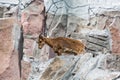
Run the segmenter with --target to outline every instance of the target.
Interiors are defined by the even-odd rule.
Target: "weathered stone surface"
[[[5,12],[4,13],[3,17],[5,18],[6,17],[12,17],[17,15],[17,9],[18,7],[17,6],[11,7],[13,6],[7,8],[9,9]]]
[[[106,62],[108,65],[107,64],[107,69],[111,70],[112,71],[119,71],[120,73],[120,66],[119,68],[120,64],[120,56],[115,54],[114,55],[110,55],[105,58],[107,59]]]
[[[58,57],[54,58],[54,60],[50,63],[49,67],[43,73],[41,77],[40,80],[51,80],[51,79],[60,80],[62,76],[62,78],[66,71],[74,64],[75,61],[78,60],[73,57],[72,55],[71,57],[69,56],[68,57],[66,56],[67,58],[64,57],[64,56],[60,58]],[[48,75],[48,77],[45,76]],[[61,59],[61,58],[63,58]],[[63,65],[65,65],[63,66]],[[69,57],[70,57],[70,58]],[[62,60],[63,59],[63,60]]]
[[[22,13],[21,22],[23,26],[24,35],[35,35],[33,36],[40,34],[42,30],[44,18],[44,6],[42,1],[35,0],[32,4],[28,5],[30,6],[25,9],[24,10]]]
[[[21,23],[23,27],[24,42],[24,53],[28,55],[29,56],[33,56],[35,49],[37,45],[35,38],[36,39],[37,39],[39,34],[43,32],[44,20],[45,19],[44,16],[45,15],[44,12],[44,6],[43,1],[35,0],[33,1],[32,2],[27,8],[25,8],[22,12],[21,19]]]
[[[18,43],[20,42],[18,41],[19,39],[17,41],[16,40],[15,36],[12,34],[16,34],[13,29],[15,26],[14,24],[15,20],[14,18],[9,18],[5,19],[0,19],[0,38],[1,36],[0,45],[0,80],[20,80],[20,66],[19,61],[20,63],[19,54],[20,54],[15,45],[17,45],[18,48],[18,45],[14,42],[19,42]],[[19,34],[19,31],[18,32]]]
[[[119,69],[120,65],[117,64],[120,64],[120,63],[115,63],[118,62],[120,58],[119,57],[119,56],[109,54],[105,54],[97,53],[99,54],[95,57],[93,57],[93,54],[89,53],[85,53],[87,54],[76,56],[69,56],[71,55],[56,57],[53,59],[51,61],[47,66],[43,66],[45,67],[40,75],[40,79],[38,80],[80,80],[78,79],[83,80],[110,80],[119,78],[120,73]],[[109,67],[112,66],[112,69]],[[114,58],[114,62],[113,60]]]
[[[67,15],[59,15],[47,14],[47,19],[46,23],[47,29],[47,36],[52,37],[56,37],[60,36],[58,37],[62,36],[63,37],[67,35],[65,35],[66,33],[66,29],[67,31],[66,25],[67,27],[67,21],[66,23],[67,19]]]
[[[97,46],[96,44],[85,44],[89,47],[95,49],[94,53],[95,52],[98,51],[106,53],[108,52],[104,52],[104,46],[110,49],[111,50],[110,45],[111,47],[111,41],[109,44],[109,41],[112,37],[113,41],[113,52],[119,52],[119,33],[118,28],[119,23],[118,24],[117,22],[117,27],[114,28],[116,29],[111,29],[111,33],[113,32],[116,34],[108,38],[101,37],[97,35],[95,35],[92,37],[86,37],[85,33],[81,34],[82,30],[84,29],[88,29],[83,32],[87,32],[88,30],[92,32],[92,29],[96,29],[100,31],[98,32],[93,32],[94,34],[101,33],[102,33],[103,27],[104,29],[107,21],[108,24],[106,25],[110,25],[113,20],[113,19],[108,20],[108,18],[112,16],[113,18],[115,14],[110,14],[110,16],[109,16],[109,11],[105,17],[103,13],[108,7],[107,5],[102,5],[101,1],[97,2],[97,0],[93,1],[92,0],[88,2],[87,0],[83,1],[79,0],[78,1],[74,0],[59,1],[57,0],[51,1],[53,0],[44,0],[47,14],[46,30],[47,36],[52,37],[56,37],[60,36],[67,37],[71,37],[77,39],[82,39],[91,41],[97,43]],[[100,55],[96,58],[91,57],[94,55],[90,54],[83,57],[82,56],[82,60],[76,65],[80,65],[80,69],[79,67],[74,69],[74,64],[73,66],[67,62],[66,61],[66,65],[70,65],[72,67],[67,67],[67,70],[63,68],[63,72],[60,68],[61,68],[63,64],[61,60],[61,59],[57,58],[57,60],[54,64],[54,66],[51,62],[50,65],[43,73],[40,78],[43,80],[57,79],[59,80],[61,76],[63,80],[69,79],[70,80],[84,79],[88,80],[99,79],[97,80],[104,78],[104,80],[109,79],[113,79],[113,78],[118,76],[118,72],[117,75],[113,73],[106,70],[107,66],[110,71],[111,71],[111,67],[112,66],[112,68],[116,68],[116,67],[111,65],[114,63],[118,63],[116,65],[120,63],[116,62],[112,62],[111,60],[110,66],[103,65],[102,66],[103,69],[99,69],[98,64],[103,63],[100,61],[101,57]],[[45,45],[42,50],[38,51],[36,42],[32,39],[29,37],[33,37],[35,38],[43,31],[44,13],[44,9],[43,2],[36,0],[30,6],[23,11],[21,20],[23,28],[24,36],[24,51],[26,55],[36,57],[34,58],[39,58],[40,61],[46,61],[50,58],[56,57],[55,56],[51,50],[48,46]],[[32,67],[31,72],[29,76],[29,79],[39,79],[39,72],[41,75],[41,72],[38,67],[40,65],[38,61],[32,62]],[[91,77],[97,72],[98,70],[98,74],[94,77]],[[104,10],[102,8],[98,8],[97,6],[101,7],[105,7]],[[89,64],[89,68],[87,70],[86,68]],[[119,18],[115,20],[119,22]],[[118,66],[117,68],[117,72],[119,70]],[[112,5],[112,1],[108,1],[111,3]],[[104,73],[103,75],[97,75],[101,74]],[[98,46],[98,44],[103,46]],[[81,76],[79,78],[79,75],[83,75]],[[109,7],[111,8],[113,5]],[[86,34],[90,36],[88,33]],[[99,3],[99,5],[96,4]],[[114,9],[109,9],[112,10]],[[95,37],[97,38],[92,38]],[[95,39],[98,38],[100,39]],[[102,39],[104,40],[99,40]],[[47,75],[48,77],[45,76]]]
[[[118,34],[120,30],[117,29],[119,29],[119,18],[120,14],[118,10],[119,5],[116,4],[116,7],[112,7],[114,6],[114,1],[108,1],[110,2],[105,1],[104,6],[102,1],[97,2],[97,0],[91,1],[93,0],[89,1],[85,0],[85,1],[78,0],[78,1],[71,0],[67,1],[59,1],[55,0],[55,2],[50,0],[45,0],[45,5],[48,17],[47,18],[47,27],[56,28],[53,31],[53,33],[56,32],[61,34],[57,35],[54,37],[63,35],[66,37],[74,37],[76,39],[85,38],[82,34],[81,36],[83,37],[78,37],[80,36],[79,33],[80,33],[82,29],[86,28],[87,29],[91,29],[89,30],[96,29],[101,30],[105,29],[106,25],[107,27],[111,27],[109,30],[110,30],[111,39],[113,39],[113,44],[111,49],[113,53],[118,53],[119,55],[119,34]],[[66,29],[64,34],[64,30],[63,33],[60,33],[62,31],[62,29],[59,25],[58,27],[59,24],[67,24],[64,27],[64,29]],[[117,30],[119,30],[113,33],[114,29],[111,29],[112,27],[116,29]],[[49,34],[52,34],[52,32],[48,31]],[[53,37],[55,36],[53,35],[51,36]],[[109,5],[112,4],[112,6]],[[115,34],[117,35],[112,35]],[[99,5],[99,9],[98,7]],[[116,1],[117,3],[117,0]],[[84,6],[81,6],[82,5]],[[64,16],[65,15],[67,16]],[[63,21],[65,22],[62,22]]]
[[[3,16],[4,7],[0,7],[0,18],[4,17]]]
[[[0,80],[20,80],[20,69],[18,63],[19,62],[18,59],[18,52],[12,52],[11,56],[10,57],[9,63],[6,63],[7,61],[3,64],[4,66],[7,65],[9,66],[4,70],[4,72],[0,74]],[[8,57],[4,57],[5,59]],[[2,62],[4,60],[3,58]]]
[[[85,42],[86,47],[90,48],[90,49],[85,51],[90,52],[95,52],[97,51],[105,53],[110,52],[112,50],[111,46],[112,48],[111,41],[111,34],[110,34],[104,30],[103,29],[104,25],[105,27],[105,21],[107,20],[105,16],[105,20],[103,20],[100,24],[100,21],[99,20],[102,19],[100,15],[100,19],[99,19],[99,15],[97,18],[97,16],[93,18],[88,19],[90,20],[89,22],[88,20],[84,18],[80,18],[84,16],[80,15],[76,15],[78,14],[73,12],[75,11],[67,7],[63,7],[61,3],[62,3],[67,6],[68,6],[63,0],[63,2],[61,1],[54,3],[50,1],[46,0],[45,3],[46,10],[48,10],[47,16],[47,20],[46,22],[47,24],[48,36],[53,37],[63,36],[64,37],[71,37],[75,39],[79,39],[84,41],[82,42]],[[80,10],[81,12],[81,8],[83,10],[82,6],[74,9],[76,10],[80,13],[83,13],[78,11]],[[106,35],[107,33],[108,38],[105,38],[105,41],[104,38],[105,37],[98,36],[100,35],[104,35],[102,36]],[[48,5],[51,5],[49,4],[53,5],[58,4],[55,6],[51,7],[49,6],[50,9],[48,9]],[[70,2],[74,2],[73,5],[74,3],[79,4],[77,3],[72,0],[70,0],[72,1],[67,3],[69,4],[73,4]],[[92,36],[94,37],[87,37],[90,36],[89,32],[90,33],[94,34]],[[88,7],[87,5],[83,8],[85,8],[85,12],[86,11]],[[104,32],[106,34],[101,34]],[[81,2],[79,1],[81,0],[77,1],[77,2]],[[57,12],[61,11],[60,12],[60,13]],[[71,14],[68,13],[71,12]],[[85,14],[86,16],[88,15],[86,14]],[[63,14],[62,12],[63,9]],[[84,11],[83,12],[84,14]],[[62,26],[64,27],[61,27]]]
[[[120,30],[116,28],[112,28],[111,31],[113,42],[113,51],[112,49],[113,53],[120,54]]]
[[[104,25],[103,24],[99,24],[105,28],[108,28],[110,30],[112,41],[112,52],[116,54],[119,54],[120,52],[120,48],[119,50],[120,46],[120,41],[119,43],[120,39],[120,26],[119,28],[120,22],[119,24],[120,18],[119,20],[120,12],[118,11],[110,11],[102,13],[106,16],[103,17],[107,17],[107,18]],[[105,18],[101,19],[101,22],[103,22],[103,19]],[[108,18],[108,16],[109,16],[109,17]]]
[[[35,41],[31,39],[24,39],[24,50],[23,50],[25,54],[29,56],[33,56],[33,54],[35,46],[34,47],[35,43],[34,44]]]
[[[107,26],[110,25],[112,23],[111,16],[102,14],[103,11],[104,13],[104,10],[98,8],[96,5],[100,7],[105,7],[108,5],[101,5],[101,1],[99,2],[100,4],[98,5],[96,1],[93,2],[91,1],[85,4],[86,0],[84,1],[79,0],[77,1],[70,0],[66,2],[67,1],[56,1],[54,4],[54,1],[49,0],[45,0],[45,4],[48,18],[47,20],[48,36],[53,37],[59,36],[72,37],[76,39],[86,39],[96,43],[95,45],[87,44],[88,47],[91,47],[95,49],[95,51],[94,52],[99,50],[101,52],[107,53],[109,52],[104,52],[104,46],[111,51],[111,50],[114,51],[112,47],[110,46],[115,47],[111,45],[111,39],[113,39],[113,37],[111,37],[111,33],[109,33],[109,29],[107,27],[108,32],[107,32],[106,31],[105,34],[100,35],[102,34],[106,26],[107,20],[109,24],[107,24]],[[119,65],[116,65],[118,64],[119,60],[115,58],[115,62],[114,61],[110,61],[111,63],[107,63],[107,61],[110,62],[108,61],[106,56],[108,56],[109,55],[99,53],[97,56],[98,57],[93,57],[93,54],[86,54],[80,57],[77,62],[70,66],[72,67],[67,67],[67,69],[64,73],[64,66],[62,69],[60,64],[59,65],[56,70],[55,66],[58,64],[51,66],[51,63],[49,66],[41,76],[40,79],[45,80],[50,80],[54,79],[59,80],[95,80],[108,80],[117,79],[117,76],[118,78],[120,74],[119,69]],[[62,70],[63,70],[63,73],[61,77],[58,75],[61,71]],[[95,34],[91,36],[88,31],[90,31]],[[79,3],[84,4],[84,6],[79,5]],[[89,36],[89,37],[86,38],[85,34]],[[111,67],[115,69],[114,70],[110,69]],[[107,38],[106,37],[106,33],[108,33]],[[116,64],[114,63],[118,63],[114,66],[113,63]],[[111,21],[108,20],[109,16]],[[66,24],[65,26],[61,25],[62,24]],[[102,10],[100,12],[100,14],[98,10]],[[113,15],[112,17],[115,17],[114,13]],[[105,8],[103,9],[107,10],[107,8]],[[93,31],[94,28],[96,32]],[[63,65],[60,61],[59,63]],[[92,76],[95,74],[96,74],[94,77]],[[114,39],[115,41],[116,43],[116,39]],[[98,47],[98,44],[99,45],[101,46]],[[89,5],[89,6],[87,5],[88,3]],[[65,6],[65,7],[63,6],[64,4]],[[114,10],[112,9],[111,9],[109,10]],[[63,32],[63,33],[61,32],[62,30]],[[84,32],[83,33],[83,34],[80,33]],[[117,29],[118,31],[118,26]],[[59,33],[61,34],[56,34]],[[50,35],[53,34],[55,35]],[[114,46],[114,41],[113,44]],[[61,61],[61,56],[60,59]],[[94,3],[94,7],[93,5]],[[63,29],[64,26],[64,30]],[[81,36],[82,34],[82,38]],[[104,37],[105,35],[105,39]],[[60,70],[59,68],[60,66]]]
[[[38,49],[38,45],[37,45],[36,41],[39,35],[39,34],[44,33],[44,26],[45,28],[44,23],[45,18],[44,7],[43,0],[32,0],[29,2],[30,0],[28,1],[28,5],[29,3],[31,4],[29,5],[23,10],[22,9],[21,18],[21,24],[23,28],[24,45],[23,49],[24,55],[26,55],[28,57],[33,57],[39,59],[39,57],[41,61],[45,61],[43,60],[48,59],[48,57],[45,53],[43,56],[44,50],[42,54],[40,54],[41,50]],[[30,75],[30,74],[32,67],[28,61],[27,63],[24,59],[22,62],[22,78],[23,80],[27,80]],[[25,4],[24,2],[23,0],[23,4]],[[27,3],[26,4],[27,6]],[[46,57],[43,57],[44,56]]]
[[[95,69],[89,73],[88,74],[87,78],[85,79],[88,80],[113,80],[111,79],[115,80],[113,79],[117,80],[115,79],[119,80],[120,79],[116,77],[118,77],[120,73],[118,72],[119,73],[114,72],[110,72],[107,70]],[[93,77],[93,75],[94,75],[94,76]]]
[[[27,62],[22,60],[21,65],[22,63],[22,80],[27,80],[28,76],[28,75],[30,72],[31,68],[30,63]]]
[[[92,52],[92,53],[96,52],[100,52],[104,53],[111,52],[112,48],[110,47],[112,47],[111,42],[112,44],[111,39],[112,41],[111,36],[109,33],[110,32],[106,30],[94,29],[90,30],[92,29],[82,28],[84,29],[81,29],[79,33],[72,33],[71,36],[72,37],[76,39],[78,39],[82,40],[86,47],[86,52]]]

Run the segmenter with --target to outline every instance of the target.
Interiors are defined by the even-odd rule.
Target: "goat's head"
[[[37,40],[38,45],[38,49],[39,47],[40,49],[44,46],[45,42],[44,41],[44,37],[40,35],[39,34],[38,42]]]

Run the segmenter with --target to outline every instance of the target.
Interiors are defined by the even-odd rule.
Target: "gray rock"
[[[66,55],[68,56],[63,56],[57,57],[53,59],[52,60],[49,64],[48,66],[44,66],[46,67],[43,72],[42,75],[41,73],[39,79],[35,79],[38,80],[111,80],[116,78],[119,77],[120,73],[118,69],[116,70],[115,68],[119,68],[120,66],[118,65],[117,67],[113,67],[114,66],[116,65],[112,65],[113,66],[111,67],[115,69],[114,71],[108,68],[107,66],[110,65],[106,62],[108,59],[107,57],[109,56],[114,57],[113,55],[109,54],[104,54],[98,53],[100,54],[95,57],[92,56],[94,55],[90,53],[86,53],[78,56],[72,56]],[[114,62],[113,62],[114,64],[116,63]],[[116,58],[115,61],[117,60]]]

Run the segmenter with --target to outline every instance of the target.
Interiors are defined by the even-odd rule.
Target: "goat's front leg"
[[[56,52],[59,57],[60,55],[60,54],[58,50],[58,48],[54,47],[53,48],[55,54]]]
[[[54,52],[57,53],[58,51],[59,50],[55,47],[53,47]]]
[[[57,52],[58,56],[62,55],[62,49],[58,49],[58,54]]]
[[[60,56],[62,54],[58,52],[57,51],[57,55]]]

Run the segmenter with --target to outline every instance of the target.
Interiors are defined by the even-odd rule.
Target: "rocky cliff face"
[[[98,1],[97,3],[97,0],[93,1],[84,1],[78,0],[80,1],[75,1],[71,0],[67,2],[68,1],[53,1],[45,0],[45,4],[47,15],[47,22],[46,27],[47,25],[48,36],[54,36],[52,37],[60,36],[69,37],[77,39],[81,39],[86,42],[85,44],[94,48],[97,49],[100,47],[101,47],[100,50],[106,48],[98,45],[101,44],[102,45],[104,45],[104,42],[103,44],[100,42],[105,41],[99,39],[101,37],[96,35],[90,37],[88,32],[95,32],[95,28],[97,33],[99,32],[99,34],[103,32],[104,30],[108,31],[105,33],[109,35],[106,36],[108,36],[109,42],[106,43],[106,40],[105,43],[109,46],[108,50],[113,52],[114,53],[118,53],[119,55],[119,41],[117,41],[119,37],[120,36],[117,36],[119,32],[119,17],[119,12],[117,7],[120,6],[111,1],[108,2],[107,0],[104,2]],[[87,39],[89,38],[86,39],[87,36],[91,38]],[[95,45],[94,43],[93,38],[95,41]],[[106,5],[101,5],[104,3]],[[97,45],[96,45],[97,42],[99,44]],[[99,42],[95,40],[99,40]],[[116,4],[116,7],[112,7],[115,6]],[[98,46],[99,47],[95,48],[97,46]],[[108,5],[112,4],[111,5],[111,6]],[[84,33],[86,32],[87,34]],[[92,37],[93,39],[91,39]],[[96,37],[97,39],[95,39]],[[90,42],[90,46],[89,44]],[[92,42],[92,46],[91,44]],[[116,1],[117,3],[117,0]]]
[[[23,30],[24,45],[22,46],[24,46],[23,51],[25,56],[30,57],[41,58],[40,56],[43,54],[40,54],[40,50],[38,48],[36,41],[40,33],[41,34],[43,31],[44,33],[44,22],[45,16],[44,18],[45,13],[43,1],[35,0],[33,1],[32,1],[28,4],[31,4],[23,10],[22,9],[21,18],[21,23]],[[31,65],[27,62],[23,60],[22,63],[22,80],[26,80],[27,79],[29,74],[30,74],[30,71]]]
[[[55,0],[29,0],[31,1],[22,2],[25,8],[21,10],[21,19],[19,23],[14,18],[6,18],[9,17],[16,13],[17,6],[11,9],[3,15],[2,12],[2,17],[7,17],[4,19],[0,20],[0,33],[1,38],[0,43],[0,70],[0,80],[20,80],[20,78],[23,80],[119,80],[120,78],[120,55],[119,57],[120,52],[119,47],[120,49],[119,37],[120,39],[119,32],[120,34],[119,19],[120,14],[119,10],[119,6],[115,3],[120,1],[116,0],[113,3],[113,0],[104,0],[106,1],[92,0],[59,0],[61,1]],[[56,56],[52,49],[47,45],[46,45],[40,50],[37,45],[36,40],[41,32],[44,36],[51,37],[59,37],[57,36],[67,37],[80,40],[85,44],[87,48],[85,53],[77,56],[69,55]]]
[[[117,59],[117,56],[114,56],[110,54],[105,55],[100,53],[95,57],[93,57],[93,54],[89,53],[85,53],[84,55],[74,56],[63,56],[54,58],[49,64],[43,72],[41,76],[40,74],[40,79],[37,80],[112,80],[116,79],[115,80],[119,79],[120,74],[120,70],[119,66],[120,67],[116,62],[112,61],[114,59],[115,61],[119,61],[118,57]],[[114,65],[115,63],[114,68],[112,65],[112,68],[110,67],[112,62]]]
[[[20,60],[22,60],[18,57],[21,56],[18,54],[21,54],[19,50],[18,49],[20,37],[20,27],[15,24],[14,22],[16,22],[15,18],[8,18],[6,19],[0,19],[0,38],[1,36],[0,45],[0,58],[1,56],[0,61],[0,79],[3,80],[20,80],[20,74],[21,76],[20,68],[21,70]],[[15,36],[16,34],[17,36],[17,37]]]
[[[42,62],[38,59],[34,59],[26,58],[26,60],[30,60],[31,66],[32,66],[32,70],[28,79],[31,80],[31,79],[34,80],[119,80],[120,78],[120,67],[119,63],[120,59],[120,56],[115,55],[111,54],[105,54],[98,52],[96,56],[92,56],[94,55],[91,53],[87,53],[80,55],[76,56],[72,55],[65,55],[56,57],[49,60],[45,62]]]
[[[36,79],[41,80],[109,80],[120,79],[120,72],[118,68],[120,63],[119,62],[119,44],[118,40],[119,36],[119,28],[118,24],[119,20],[119,12],[117,8],[118,7],[114,8],[112,6],[115,6],[114,2],[110,1],[108,2],[110,3],[105,2],[105,5],[101,5],[104,3],[95,1],[89,1],[91,2],[84,1],[78,0],[80,1],[71,0],[67,2],[68,1],[55,1],[45,0],[45,4],[47,15],[47,20],[46,25],[48,33],[48,37],[55,37],[60,36],[73,38],[82,40],[85,44],[87,48],[86,51],[85,55],[81,55],[76,57],[73,57],[72,60],[67,60],[71,62],[70,64],[64,59],[71,59],[71,57],[69,56],[60,57],[53,58],[53,62],[49,63],[49,66],[45,66],[45,70],[41,71],[40,76]],[[115,53],[115,56],[111,54],[108,55],[107,53]],[[98,56],[93,57],[95,53]],[[109,6],[111,3],[112,5],[111,7]],[[84,5],[80,5],[80,3],[82,4]],[[51,54],[52,53],[48,54],[51,55]]]

